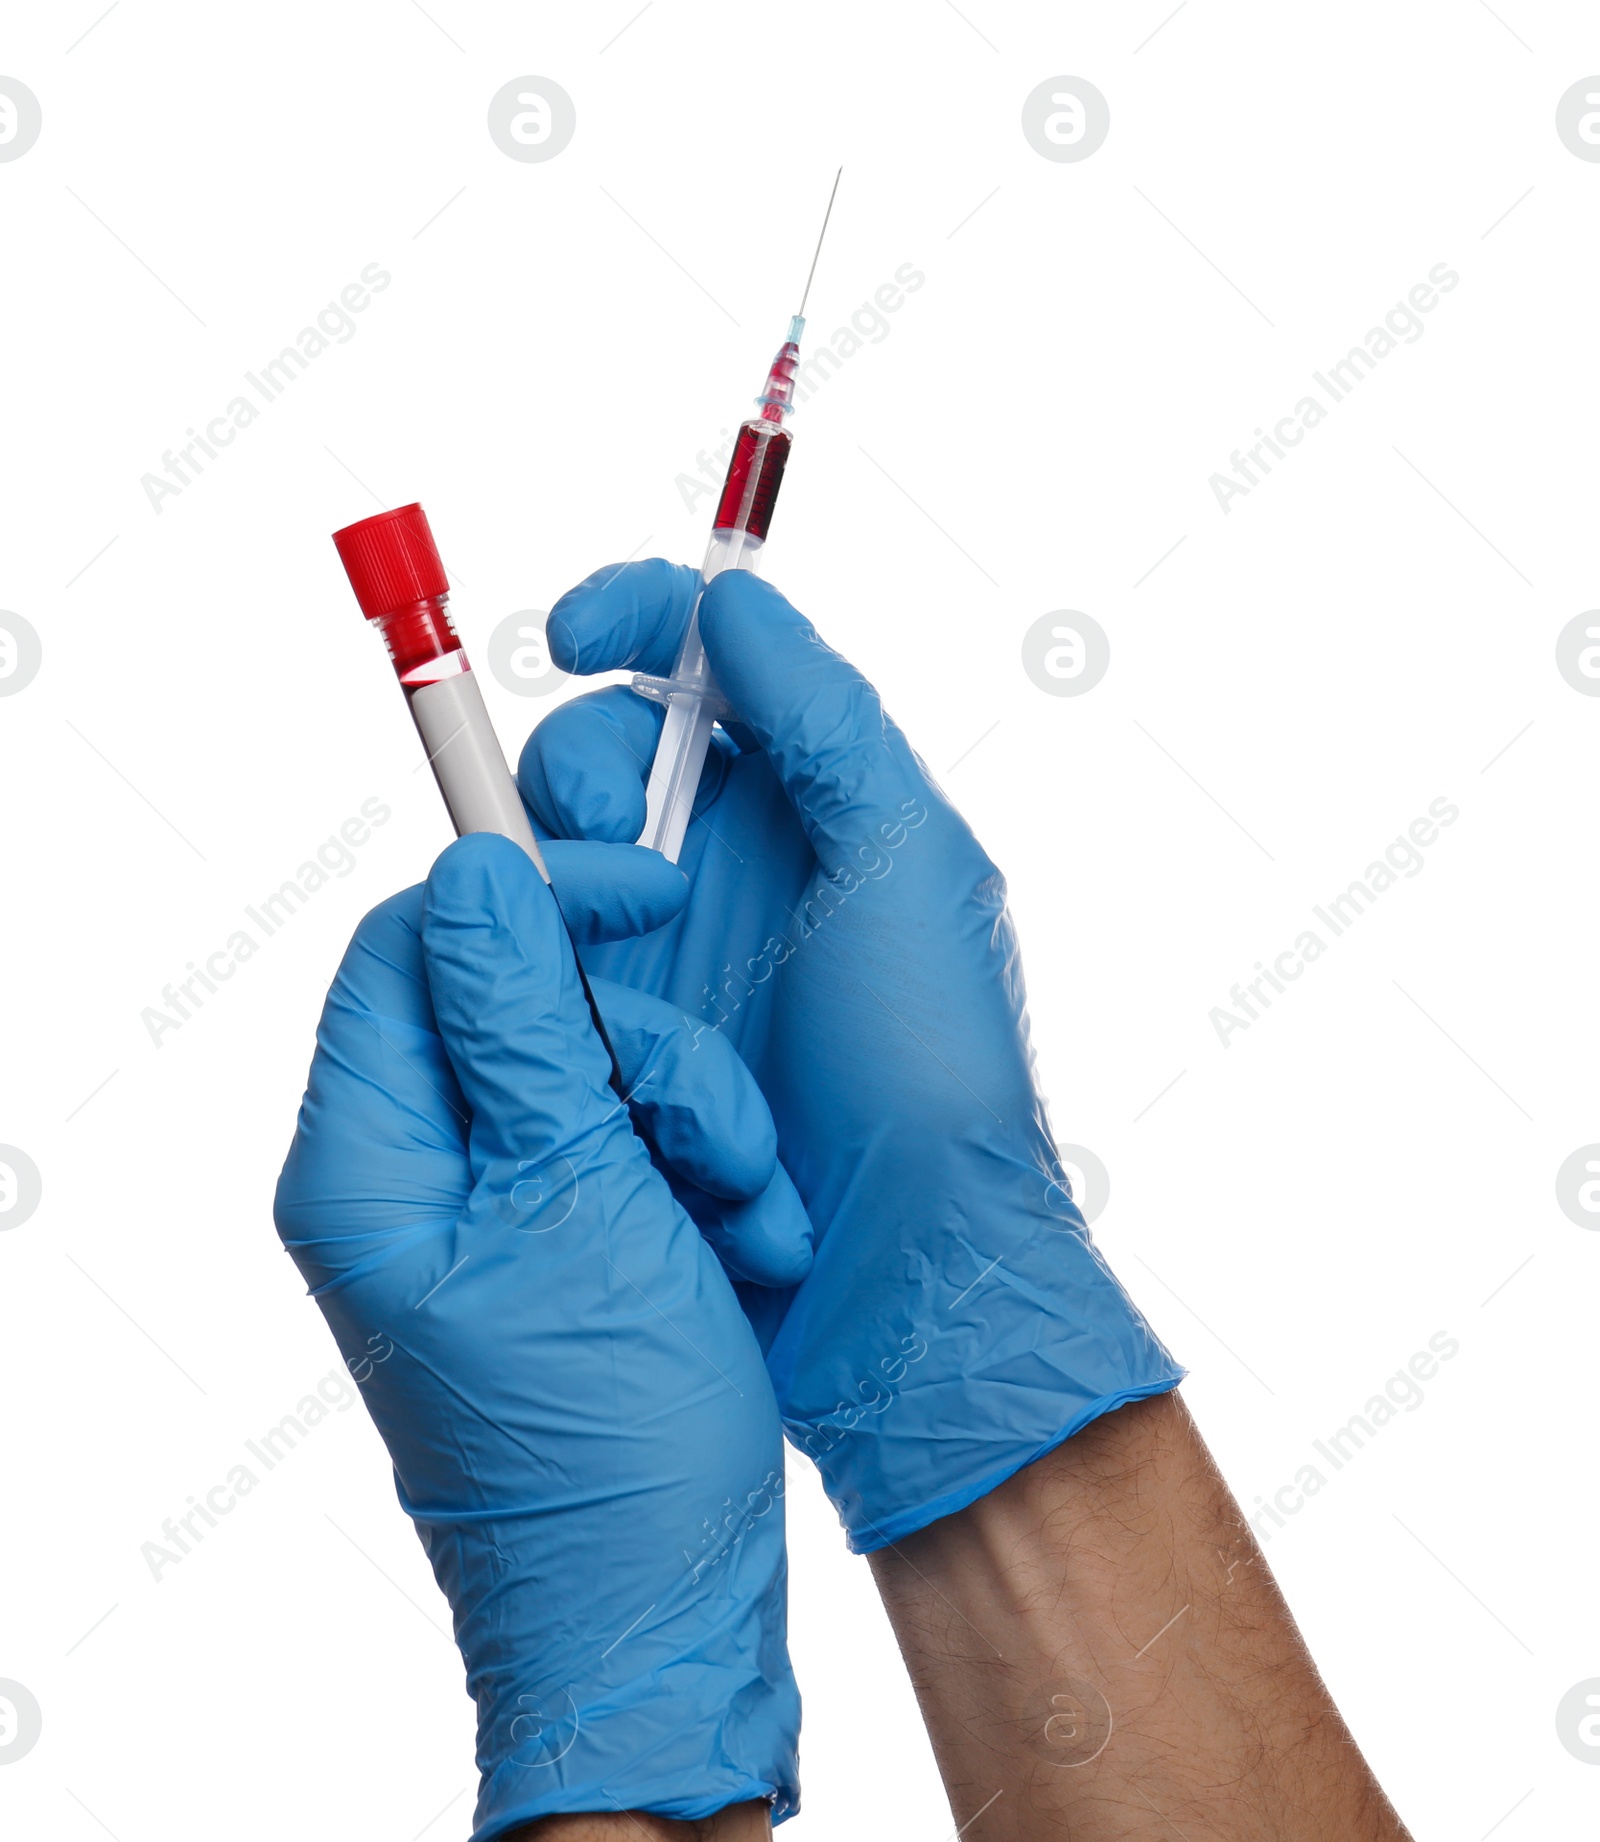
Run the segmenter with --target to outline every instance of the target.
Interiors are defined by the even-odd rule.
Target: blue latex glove
[[[699,606],[704,645],[735,718],[710,755],[681,861],[693,886],[683,913],[649,936],[599,948],[593,962],[610,977],[678,1003],[708,1038],[729,1036],[760,1082],[778,1126],[779,1151],[818,1232],[815,1265],[797,1291],[740,1290],[760,1332],[789,1437],[816,1459],[855,1550],[868,1551],[963,1507],[1112,1407],[1174,1387],[1183,1375],[1096,1252],[1063,1173],[1033,1076],[1021,970],[1001,877],[883,709],[875,691],[773,587],[741,571],[714,578]],[[620,687],[561,706],[533,732],[518,769],[524,798],[545,830],[560,838],[623,841],[639,835],[661,708]],[[567,671],[670,670],[699,582],[694,570],[654,560],[598,573],[559,602],[547,622],[553,656]]]
[[[651,1157],[611,1090],[554,899],[515,845],[481,834],[451,845],[426,883],[380,906],[361,925],[327,999],[306,1097],[276,1199],[278,1229],[318,1300],[393,1459],[397,1488],[448,1598],[478,1713],[478,1842],[550,1812],[640,1809],[692,1820],[739,1801],[772,1798],[779,1817],[795,1807],[798,1700],[786,1652],[781,1429],[758,1346],[716,1256],[674,1200],[657,1164],[673,1161],[695,1191],[727,1205],[719,1229],[730,1264],[773,1278],[805,1270],[810,1253],[787,1179],[774,1176],[774,1133],[763,1100],[730,1048],[708,1060],[671,1009],[640,993],[598,987]],[[578,937],[661,922],[684,900],[679,874],[634,863],[648,853],[557,845],[548,856]]]

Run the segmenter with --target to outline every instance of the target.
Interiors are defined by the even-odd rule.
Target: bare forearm
[[[763,1802],[750,1802],[730,1807],[699,1822],[678,1821],[636,1812],[561,1815],[542,1819],[509,1835],[505,1842],[624,1842],[625,1837],[634,1842],[766,1842],[771,1833],[769,1805]]]
[[[975,1504],[872,1557],[873,1568],[914,1683],[964,1842],[1027,1842],[1070,1834],[1073,1842],[1148,1842],[1180,1832],[1191,1842],[1405,1842],[1406,1835],[1331,1701],[1251,1533],[1176,1393],[1129,1405],[1106,1416]]]

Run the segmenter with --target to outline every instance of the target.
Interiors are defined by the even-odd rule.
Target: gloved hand
[[[607,1083],[608,1062],[592,1028],[555,901],[517,846],[475,834],[444,851],[426,884],[385,902],[362,922],[327,999],[305,1101],[276,1199],[278,1230],[316,1296],[393,1459],[397,1488],[448,1599],[478,1714],[478,1842],[549,1812],[641,1809],[690,1820],[737,1802],[772,1797],[779,1817],[795,1807],[798,1700],[786,1653],[782,1438],[759,1348],[717,1258],[680,1208]],[[640,1122],[700,1195],[723,1201],[717,1229],[730,1264],[774,1278],[804,1271],[810,1252],[786,1178],[773,1183],[773,1131],[763,1100],[730,1048],[707,1058],[664,1004],[601,984],[599,995]],[[601,851],[617,874],[565,892],[578,937],[664,920],[684,899],[677,872],[635,874],[626,864],[646,853]],[[551,849],[553,876],[595,846]]]
[[[779,1151],[818,1233],[815,1265],[796,1291],[743,1287],[791,1439],[816,1459],[855,1550],[867,1552],[966,1505],[1111,1407],[1174,1387],[1183,1375],[1100,1258],[1064,1177],[1033,1076],[1020,964],[1001,877],[862,678],[773,587],[741,571],[714,577],[699,606],[704,645],[734,717],[710,755],[681,861],[693,885],[683,913],[647,936],[600,947],[592,961],[611,978],[673,1001],[697,1023],[700,1043],[730,1037],[759,1081],[777,1123]],[[562,705],[535,730],[520,759],[519,784],[538,825],[556,838],[622,841],[638,837],[662,710],[619,686]],[[669,672],[699,584],[694,570],[652,560],[598,573],[558,602],[547,623],[553,657],[569,672]]]

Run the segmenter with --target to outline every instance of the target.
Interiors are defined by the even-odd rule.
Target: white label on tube
[[[550,879],[475,677],[469,670],[418,688],[409,695],[412,714],[457,834],[492,832],[508,837],[526,852],[547,884]]]

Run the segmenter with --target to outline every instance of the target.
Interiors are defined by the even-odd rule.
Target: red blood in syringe
[[[791,444],[791,436],[780,427],[754,420],[740,426],[714,522],[715,530],[743,531],[764,542]]]
[[[797,319],[772,364],[760,402],[761,416],[740,425],[714,522],[714,530],[744,532],[764,543],[792,441],[782,423],[793,406],[793,393],[799,356]]]

